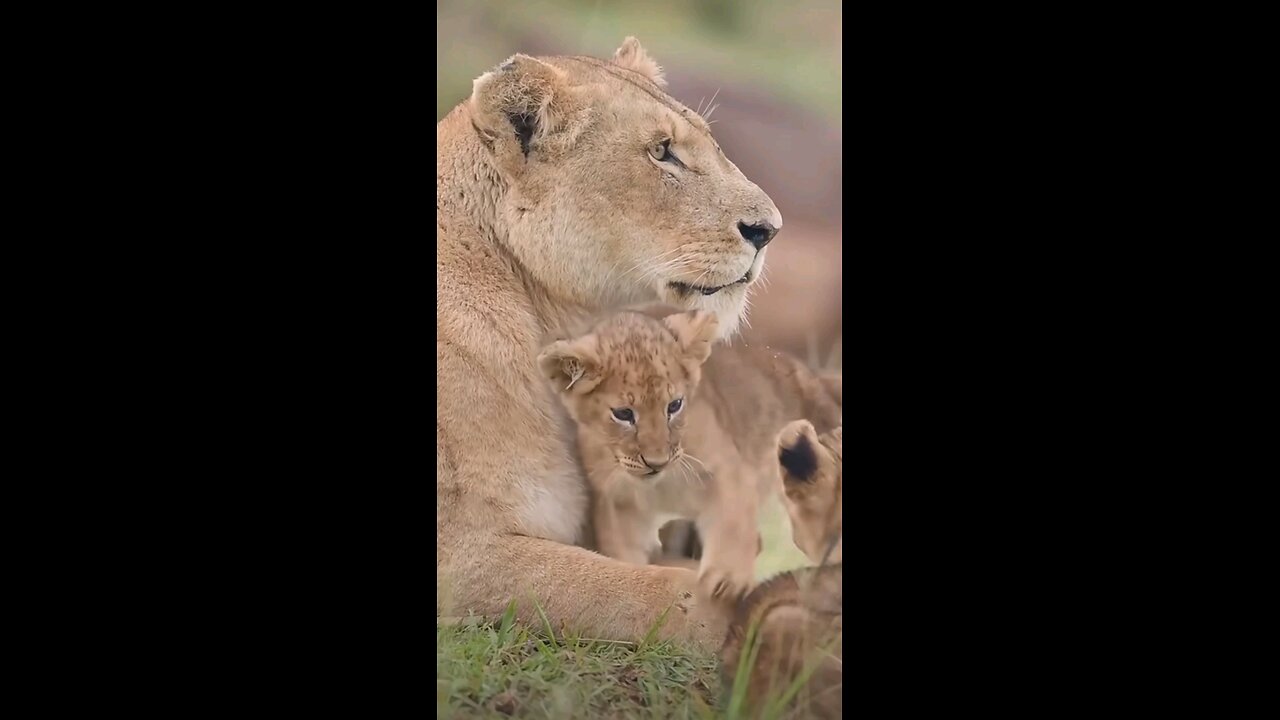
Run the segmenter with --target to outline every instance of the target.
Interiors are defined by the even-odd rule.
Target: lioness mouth
[[[710,287],[697,285],[676,281],[669,283],[671,287],[684,294],[690,294],[698,292],[704,295],[712,295],[727,287],[735,285],[749,282],[751,278],[749,270],[744,276],[734,282],[719,286]]]

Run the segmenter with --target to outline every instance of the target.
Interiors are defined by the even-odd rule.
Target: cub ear
[[[481,76],[474,81],[470,102],[474,120],[495,154],[507,160],[525,158],[543,142],[574,119],[576,104],[563,72],[549,64],[523,54],[515,54],[497,69]]]
[[[716,339],[718,330],[718,321],[715,313],[699,310],[670,315],[664,318],[663,322],[675,334],[684,350],[686,358],[700,366],[710,356],[712,343]]]
[[[627,36],[615,53],[613,60],[614,64],[634,71],[645,76],[661,88],[665,88],[667,86],[662,69],[655,60],[650,57],[634,36]]]
[[[555,342],[546,347],[538,356],[537,362],[542,374],[550,380],[558,393],[572,392],[580,394],[586,394],[596,387],[603,379],[593,337],[589,336],[575,340],[564,340]]]
[[[818,439],[813,425],[807,420],[796,420],[785,426],[778,435],[778,459],[785,490],[789,496],[803,493],[816,478],[818,467]]]

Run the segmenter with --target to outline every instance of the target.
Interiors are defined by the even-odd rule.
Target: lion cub
[[[760,501],[777,488],[778,472],[773,455],[776,428],[789,420],[817,415],[838,422],[840,410],[828,386],[797,360],[778,352],[711,346],[718,333],[715,315],[702,311],[680,312],[653,307],[614,314],[577,337],[550,344],[537,359],[578,427],[579,451],[593,492],[592,515],[599,552],[637,564],[647,564],[659,546],[658,530],[671,519],[694,519],[704,546],[698,574],[704,590],[711,595],[737,597],[753,584],[758,541],[757,514]]]
[[[842,717],[842,427],[818,436],[810,422],[802,420],[788,424],[779,434],[777,448],[784,493],[782,498],[792,522],[794,543],[818,566],[780,574],[757,587],[740,603],[721,652],[725,686],[746,682],[748,717],[756,717],[795,682],[808,664],[814,670],[790,705],[802,709],[801,716],[833,719]],[[753,650],[746,641],[754,625],[755,661],[748,668],[742,665]]]

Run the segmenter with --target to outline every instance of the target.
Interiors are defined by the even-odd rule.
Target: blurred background
[[[670,95],[692,109],[714,106],[712,131],[727,156],[753,181],[770,195],[783,214],[785,226],[770,246],[765,272],[754,295],[744,342],[786,349],[814,363],[826,363],[842,344],[842,11],[837,0],[766,1],[758,0],[656,0],[624,2],[580,0],[437,0],[437,121],[470,95],[473,80],[518,51],[532,55],[573,54],[609,58],[627,35],[634,35],[664,69]],[[762,530],[768,552],[761,557],[761,574],[804,564],[789,548],[787,527],[769,521]]]

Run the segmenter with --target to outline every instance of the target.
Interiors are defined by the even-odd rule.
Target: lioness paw
[[[676,580],[674,584],[677,589],[675,600],[660,632],[662,637],[688,642],[707,650],[715,651],[723,644],[733,607],[723,603],[713,602],[700,598],[695,574],[687,570],[666,569]]]

